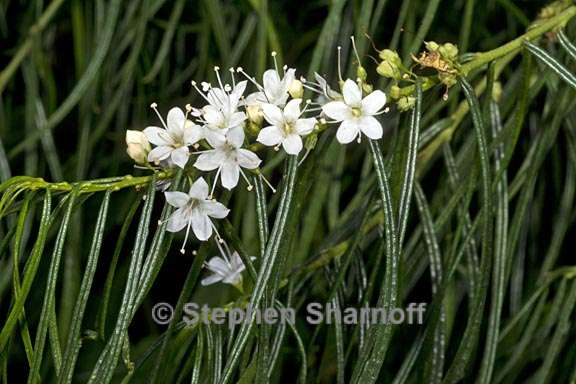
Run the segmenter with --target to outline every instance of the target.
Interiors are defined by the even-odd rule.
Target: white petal
[[[275,125],[281,127],[284,123],[284,118],[281,110],[275,105],[266,103],[261,105],[262,110],[265,118],[270,124]]]
[[[168,131],[172,137],[177,138],[182,138],[186,119],[183,111],[179,107],[174,107],[168,112],[167,119],[167,123]]]
[[[206,263],[206,268],[215,273],[224,276],[230,273],[230,265],[223,259],[220,257],[216,256],[212,258]]]
[[[362,101],[362,110],[363,114],[368,115],[373,115],[380,111],[386,103],[386,96],[381,90],[376,90],[365,97]]]
[[[224,156],[222,152],[218,150],[211,150],[204,153],[200,154],[194,164],[194,167],[200,170],[205,171],[211,171],[216,169],[221,166],[224,159]]]
[[[303,145],[302,140],[300,136],[296,134],[291,134],[286,137],[282,143],[282,145],[287,154],[293,155],[297,155],[301,150]]]
[[[166,130],[159,127],[151,126],[144,129],[144,133],[149,142],[158,146],[169,146],[175,144],[171,137]]]
[[[342,144],[347,144],[353,141],[357,137],[359,132],[359,128],[357,119],[350,119],[342,122],[340,126],[337,131],[336,137],[338,141]]]
[[[192,145],[198,142],[204,138],[204,135],[202,127],[198,125],[194,124],[190,124],[187,122],[184,132],[184,144],[187,145]]]
[[[358,124],[359,124],[360,130],[368,137],[373,140],[382,138],[383,132],[382,126],[378,120],[372,116],[366,116],[361,118]]]
[[[203,117],[207,124],[212,128],[221,128],[224,123],[224,118],[222,114],[219,109],[211,105],[208,105],[202,108],[203,113]]]
[[[240,256],[237,251],[234,251],[231,258],[231,265],[233,270],[239,270],[242,268],[243,270],[244,265],[242,260]]]
[[[164,192],[167,203],[174,207],[180,208],[186,204],[189,200],[189,198],[188,194],[182,192],[176,191],[173,192],[171,191],[167,192]]]
[[[245,119],[246,121],[246,114],[243,112],[233,112],[230,117],[229,115],[228,124],[227,123],[229,129],[230,128],[238,126],[242,124]]]
[[[322,107],[323,112],[330,118],[336,121],[342,121],[351,117],[352,116],[350,107],[345,103],[341,101],[333,101],[329,102]]]
[[[233,89],[229,96],[230,104],[231,109],[236,109],[238,105],[239,101],[243,94],[245,90],[247,85],[247,81],[245,80],[237,83],[235,87]]]
[[[317,122],[318,121],[314,118],[307,118],[303,119],[300,119],[296,121],[295,128],[298,134],[302,136],[304,136],[310,134],[313,130]]]
[[[148,161],[153,162],[158,162],[165,159],[169,157],[171,152],[173,151],[173,148],[168,146],[158,146],[148,153]]]
[[[222,146],[226,141],[226,137],[227,129],[220,129],[218,128],[212,129],[208,127],[205,127],[203,133],[206,140],[213,148],[217,148]]]
[[[229,130],[226,136],[227,141],[235,147],[238,148],[242,146],[245,138],[245,134],[243,128],[240,126],[234,128]]]
[[[169,217],[166,229],[170,232],[178,232],[184,228],[188,223],[189,218],[187,214],[185,209],[179,208]]]
[[[178,166],[183,169],[186,165],[188,161],[189,157],[189,151],[187,147],[181,147],[171,152],[171,160]]]
[[[258,105],[263,103],[267,103],[266,98],[264,92],[259,91],[249,94],[245,99],[244,104],[247,105]]]
[[[349,79],[347,79],[344,84],[343,89],[343,95],[345,103],[351,106],[355,107],[361,105],[362,97],[361,89],[359,87],[357,83]]]
[[[219,275],[215,274],[213,274],[201,280],[201,285],[204,286],[212,285],[213,284],[221,281],[223,277]]]
[[[262,129],[258,134],[257,141],[267,146],[275,146],[279,144],[283,139],[283,133],[278,127],[274,126],[269,126]]]
[[[232,273],[222,280],[223,283],[235,285],[239,284],[242,279],[241,275],[241,271],[237,271],[233,273]]]
[[[231,162],[227,162],[222,166],[221,173],[221,180],[222,186],[229,190],[233,189],[238,184],[239,176],[239,166]]]
[[[196,210],[192,214],[192,219],[191,217],[192,224],[192,228],[195,235],[200,241],[204,241],[210,238],[212,232],[212,228],[211,223],[207,215]]]
[[[218,109],[226,108],[229,101],[228,95],[222,89],[218,88],[212,88],[208,91],[207,95],[208,101],[209,99],[210,104]]]
[[[265,71],[263,75],[263,84],[266,91],[272,91],[272,93],[275,93],[277,88],[281,86],[281,81],[278,72],[275,70],[271,69],[266,71]]]
[[[223,205],[222,203],[211,201],[206,201],[204,205],[203,204],[203,209],[207,214],[208,216],[219,219],[225,218],[228,214],[230,210]]]
[[[189,197],[201,200],[207,199],[209,191],[209,187],[205,180],[204,181],[203,177],[199,177],[191,186],[188,193]]]
[[[293,122],[297,120],[299,118],[300,114],[300,105],[302,100],[300,99],[294,99],[290,101],[289,101],[284,108],[284,119],[287,121]]]
[[[258,167],[261,162],[258,156],[254,153],[246,149],[238,149],[237,154],[237,160],[239,165],[244,168],[250,169],[254,169]]]

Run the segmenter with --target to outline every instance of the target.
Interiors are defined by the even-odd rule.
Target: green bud
[[[378,74],[386,78],[401,79],[401,75],[400,71],[397,66],[388,61],[382,61],[378,66],[376,70]]]
[[[373,86],[371,85],[366,83],[362,83],[362,89],[366,95],[367,94],[372,93],[373,90]]]
[[[440,46],[438,50],[441,55],[445,58],[450,60],[454,60],[457,58],[458,54],[458,48],[454,44],[448,43],[446,43],[441,46]]]
[[[395,85],[393,85],[390,89],[390,91],[389,95],[392,99],[396,100],[400,98],[401,96],[401,90],[399,86]]]
[[[438,75],[439,80],[445,85],[449,88],[457,83],[457,79],[455,74],[447,73],[443,72],[439,72]]]
[[[493,101],[498,102],[500,101],[502,94],[502,86],[500,82],[496,81],[493,86],[492,93],[492,97]]]
[[[413,108],[415,104],[416,100],[416,98],[412,96],[403,96],[398,100],[397,104],[398,108],[401,112],[405,112]]]
[[[304,146],[306,150],[311,150],[316,146],[318,139],[317,134],[318,133],[314,132],[313,133],[307,136],[305,140]]]
[[[367,77],[367,73],[365,69],[361,66],[358,66],[357,71],[357,76],[362,82],[366,81]]]
[[[431,42],[425,42],[425,46],[428,51],[433,52],[438,50],[440,46],[439,45],[439,44],[433,41],[429,41]]]
[[[401,64],[401,60],[397,52],[389,49],[385,49],[379,52],[379,57],[384,61],[390,62],[391,63],[397,66]]]

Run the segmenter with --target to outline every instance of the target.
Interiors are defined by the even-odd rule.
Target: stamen
[[[247,177],[241,167],[239,169],[241,175],[244,179],[248,185],[247,188],[248,191],[252,191],[253,187],[253,185],[252,185]]]
[[[338,45],[337,50],[338,51],[337,58],[338,73],[339,81],[342,82],[343,82],[341,67],[341,51],[342,47]]]
[[[182,247],[180,250],[181,253],[184,254],[185,254],[185,248],[188,238],[190,230],[191,225],[191,221],[190,220],[187,226],[184,242],[183,241]]]
[[[266,178],[261,172],[258,172],[258,175],[272,191],[274,194],[277,191]]]
[[[358,63],[359,66],[361,66],[361,61],[356,47],[355,40],[354,36],[350,36],[351,39],[353,50],[356,56]]]
[[[298,166],[300,166],[305,160],[308,156],[311,151],[311,149],[307,149],[304,155],[300,161],[298,162]]]
[[[157,103],[155,102],[153,102],[150,106],[155,112],[159,118],[161,122],[166,130],[168,129],[166,124],[164,120],[160,114],[157,108]]]
[[[211,226],[215,233],[217,239],[220,244],[225,244],[224,240],[223,239],[220,235],[217,229],[214,224],[213,224],[211,220],[210,221]]]
[[[218,167],[217,172],[214,179],[210,194],[208,197],[211,201],[213,199],[213,195],[218,179],[219,178],[222,167]]]
[[[231,75],[232,83],[233,87],[236,87],[235,77],[234,74],[235,72],[233,67],[230,67],[229,70]]]
[[[216,74],[217,79],[221,89],[224,89],[223,82],[222,84],[221,78],[219,72],[220,69],[217,65],[216,67],[215,65],[214,70]]]
[[[252,83],[259,89],[257,90],[263,91],[263,86],[257,83],[255,79],[251,77],[245,72],[244,71],[242,67],[237,67],[236,71],[244,76]]]
[[[198,87],[196,82],[195,81],[191,81],[191,84],[202,97],[209,103],[210,103],[210,101],[206,96]]]
[[[302,116],[304,113],[308,111],[308,109],[312,102],[310,99],[307,99],[305,103],[305,107],[303,109],[300,113],[298,117]]]
[[[273,59],[276,72],[279,73],[278,63],[277,62],[277,58],[276,60],[277,52],[272,50],[271,55]]]

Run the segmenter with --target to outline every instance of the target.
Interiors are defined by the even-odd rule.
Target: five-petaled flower
[[[383,132],[381,124],[374,116],[380,113],[386,102],[386,96],[383,92],[378,90],[374,91],[363,98],[361,88],[353,80],[347,79],[343,86],[343,101],[333,101],[329,102],[322,107],[323,112],[329,117],[334,120],[341,123],[336,134],[337,139],[340,143],[345,144],[352,142],[356,137],[360,141],[361,133],[363,133],[370,139],[381,139]]]
[[[201,153],[194,164],[197,169],[204,171],[210,171],[217,170],[215,181],[220,177],[222,186],[230,190],[234,188],[238,183],[240,174],[242,174],[249,185],[251,185],[243,172],[241,168],[252,169],[256,169],[259,165],[261,161],[256,154],[242,147],[244,141],[245,135],[242,127],[237,127],[229,130],[225,137],[224,141],[217,140],[207,137],[207,140],[214,149],[208,150]]]
[[[241,81],[229,92],[221,88],[210,88],[206,96],[206,100],[210,103],[202,108],[202,117],[204,120],[204,136],[212,141],[218,140],[223,141],[225,135],[229,129],[233,129],[241,126],[246,118],[246,114],[238,110],[238,105],[246,87],[247,81]]]
[[[178,192],[165,192],[167,203],[178,209],[168,218],[167,230],[171,232],[178,232],[186,227],[186,234],[183,246],[181,250],[183,253],[190,229],[192,229],[195,235],[199,240],[204,241],[211,237],[214,227],[211,218],[222,219],[228,215],[229,209],[222,204],[208,198],[209,194],[209,186],[201,176],[192,185],[188,193]]]
[[[174,106],[168,113],[167,118],[167,122],[161,121],[165,129],[155,126],[150,126],[144,129],[144,133],[149,142],[158,146],[148,153],[148,161],[158,164],[163,160],[169,159],[180,168],[184,168],[189,159],[189,151],[188,146],[193,144],[201,139],[201,128],[188,119],[180,108]]]
[[[287,154],[296,155],[301,151],[303,145],[301,136],[306,136],[312,132],[317,121],[315,118],[300,118],[302,113],[300,110],[301,99],[293,99],[286,104],[283,111],[275,105],[271,104],[263,104],[262,107],[265,119],[272,125],[264,128],[260,131],[258,136],[257,141],[268,146],[275,146],[282,145]]]
[[[233,285],[242,291],[242,273],[245,269],[245,265],[237,252],[235,250],[231,256],[230,261],[224,256],[222,257],[216,256],[210,259],[204,266],[213,273],[200,281],[204,287],[205,286],[220,282]],[[251,257],[252,261],[256,257]]]

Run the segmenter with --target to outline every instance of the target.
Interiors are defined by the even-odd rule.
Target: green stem
[[[503,57],[509,54],[515,54],[519,52],[525,42],[537,39],[540,36],[556,28],[564,25],[572,18],[576,15],[576,6],[572,5],[557,15],[531,28],[524,34],[499,47],[492,50],[475,54],[474,59],[462,65],[461,69],[461,73],[465,75],[474,70],[479,68],[492,61]],[[437,84],[437,79],[433,77],[426,77],[422,84],[424,92]],[[411,85],[400,89],[400,96],[408,96],[414,94],[415,90],[415,86]]]

